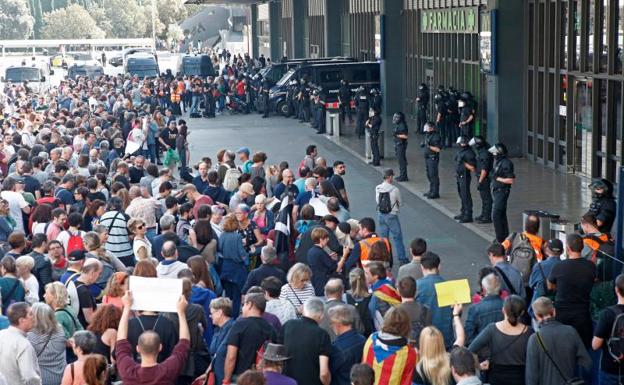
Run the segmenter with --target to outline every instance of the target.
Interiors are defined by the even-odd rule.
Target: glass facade
[[[555,168],[589,177],[604,177],[615,181],[622,156],[623,103],[622,51],[624,47],[624,0],[527,0],[525,5],[526,49],[526,151],[529,158]]]

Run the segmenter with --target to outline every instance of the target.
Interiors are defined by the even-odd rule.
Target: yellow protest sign
[[[438,304],[439,307],[443,307],[456,304],[456,303],[461,304],[470,303],[471,301],[469,284],[467,279],[447,281],[435,284]]]

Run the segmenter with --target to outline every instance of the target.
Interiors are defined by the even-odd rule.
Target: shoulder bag
[[[566,385],[585,385],[585,381],[579,377],[567,378],[563,373],[548,351],[539,332],[536,332],[536,337],[541,348],[553,365],[559,374],[564,380]]]

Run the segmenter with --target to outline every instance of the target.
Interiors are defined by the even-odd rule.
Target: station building
[[[262,54],[275,60],[290,58],[344,56],[380,61],[385,121],[397,110],[412,118],[416,115],[415,95],[419,83],[426,83],[432,92],[440,85],[472,92],[478,104],[477,132],[485,136],[490,143],[504,141],[513,156],[521,156],[555,169],[585,177],[604,177],[614,181],[622,160],[624,116],[624,77],[622,63],[624,40],[624,0],[274,0],[265,2],[236,0],[250,5],[252,54],[258,56]]]

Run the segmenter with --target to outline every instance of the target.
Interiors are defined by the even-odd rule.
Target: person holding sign
[[[164,383],[174,383],[179,375],[187,360],[190,347],[190,335],[186,317],[187,300],[184,296],[180,297],[177,304],[177,313],[179,321],[179,341],[168,358],[160,364],[157,360],[159,352],[163,349],[157,333],[150,330],[143,332],[139,338],[137,349],[141,358],[140,365],[133,360],[132,347],[128,339],[128,325],[132,304],[132,293],[128,290],[122,299],[124,307],[117,335],[116,351],[118,373],[124,384],[129,385],[134,385]]]

